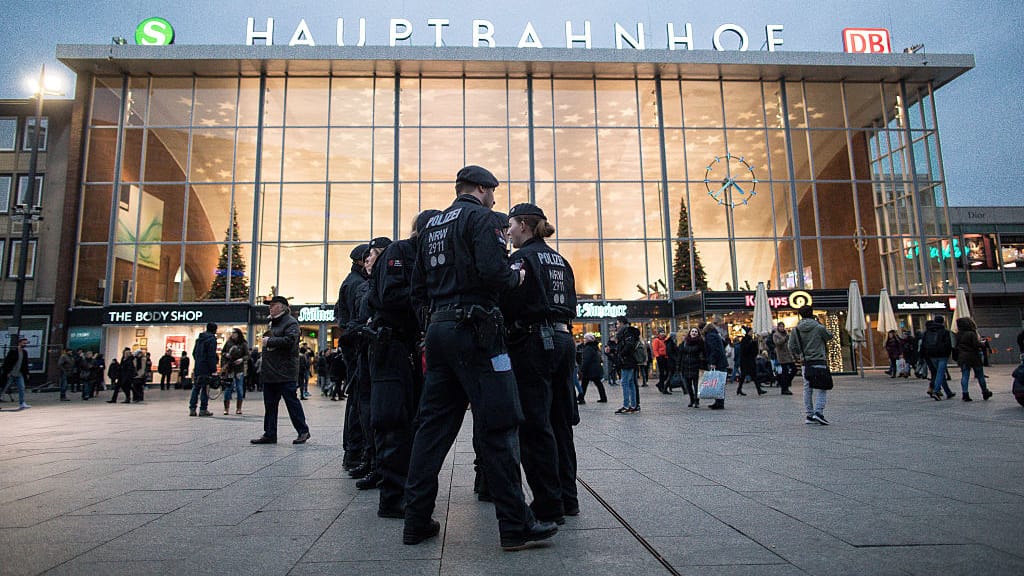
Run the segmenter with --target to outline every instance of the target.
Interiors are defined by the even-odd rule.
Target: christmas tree
[[[245,263],[241,253],[241,247],[239,243],[239,232],[237,220],[237,213],[233,211],[230,229],[226,231],[224,247],[222,249],[215,272],[215,276],[210,289],[205,298],[209,300],[224,300],[226,296],[227,280],[230,274],[230,294],[231,300],[247,300],[249,295],[248,281],[245,272]],[[230,251],[231,265],[229,271],[228,264],[228,257]]]
[[[691,276],[690,250],[692,242],[688,240],[679,240],[676,244],[673,267],[674,289],[680,291],[707,290],[707,281],[705,272],[702,265],[699,253],[694,246],[693,250],[695,271]],[[677,238],[687,238],[691,237],[688,213],[685,202],[685,196],[680,201],[680,207],[677,234]]]

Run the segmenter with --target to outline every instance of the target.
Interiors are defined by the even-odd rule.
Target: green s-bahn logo
[[[158,17],[152,17],[146,19],[139,23],[135,31],[135,43],[138,45],[171,45],[174,41],[174,29],[166,19]]]

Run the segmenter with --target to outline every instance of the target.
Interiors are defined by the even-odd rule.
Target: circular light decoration
[[[704,182],[709,196],[721,205],[732,207],[740,205],[746,205],[756,194],[757,179],[753,169],[742,157],[727,154],[716,158],[707,166]],[[745,178],[749,173],[749,179]]]

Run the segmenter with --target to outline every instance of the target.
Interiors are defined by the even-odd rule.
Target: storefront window
[[[996,270],[999,266],[997,259],[998,247],[995,234],[964,234],[964,251],[966,255],[967,265],[971,270]]]
[[[1019,269],[1024,268],[1024,235],[1007,235],[1005,234],[1001,236],[1001,243],[1000,247],[1003,267],[1009,269]]]

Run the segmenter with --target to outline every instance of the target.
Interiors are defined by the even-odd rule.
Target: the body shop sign
[[[163,305],[128,307],[111,307],[104,309],[102,324],[107,325],[133,325],[137,326],[154,325],[195,324],[205,324],[209,322],[222,323],[246,323],[248,319],[248,306],[243,304],[209,305]]]

